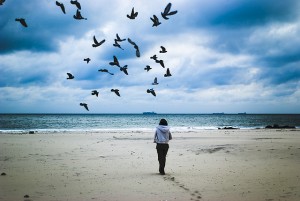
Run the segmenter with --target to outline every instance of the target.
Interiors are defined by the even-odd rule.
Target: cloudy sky
[[[60,0],[65,6],[66,14],[55,4],[55,0],[6,0],[0,8],[0,113],[140,113],[144,111],[155,111],[159,113],[210,113],[217,112],[236,113],[240,112],[255,113],[300,113],[300,8],[298,0],[287,0],[283,1],[265,0],[174,0],[167,1],[157,0],[81,0],[81,15],[88,20],[77,20],[72,17],[78,9],[67,0]],[[117,32],[121,38],[133,40],[139,47],[141,56],[137,58],[134,47],[127,41],[119,43],[124,50],[113,46]],[[172,3],[171,11],[178,10],[177,14],[170,16],[168,21],[162,18],[161,13],[169,2]],[[109,65],[113,60],[113,56],[117,57],[121,66],[127,65],[129,75],[125,75],[118,67]],[[96,48],[92,47],[94,35],[98,41],[105,39],[105,43]],[[139,14],[133,21],[127,17],[133,7]],[[154,28],[150,19],[154,14],[162,24]],[[157,55],[158,60],[164,60],[165,69],[149,57]],[[14,20],[18,18],[24,18],[28,25],[27,29]],[[152,88],[156,91],[156,98],[145,91]],[[99,69],[107,69],[115,75],[98,72]],[[72,80],[66,80],[68,71],[76,77]],[[116,96],[110,89],[119,89],[121,97]],[[165,54],[159,53],[161,45],[168,49]],[[99,90],[99,97],[91,95],[91,90]],[[90,111],[86,111],[79,103],[87,103]],[[163,77],[169,67],[172,77]],[[151,85],[155,77],[157,77],[159,85]],[[88,56],[91,60],[88,64],[82,60]],[[152,68],[149,72],[144,70],[147,64]]]

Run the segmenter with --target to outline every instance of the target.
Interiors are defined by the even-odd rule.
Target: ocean
[[[162,118],[166,118],[173,131],[180,131],[214,129],[229,127],[229,126],[242,129],[250,129],[265,128],[265,126],[277,124],[281,126],[288,125],[300,128],[300,114],[0,114],[0,133],[28,133],[29,131],[49,133],[71,132],[86,131],[107,131],[111,130],[146,131],[152,131],[157,126],[160,119]]]

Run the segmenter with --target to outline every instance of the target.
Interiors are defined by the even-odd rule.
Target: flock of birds
[[[81,11],[81,6],[80,2],[77,1],[79,0],[71,0],[70,3],[77,7],[77,11],[76,12],[73,16],[74,19],[79,20],[87,20],[87,18],[84,18],[81,14],[80,9]],[[59,8],[60,6],[61,11],[65,14],[66,14],[66,10],[64,4],[57,1],[55,3]],[[17,21],[21,23],[24,27],[28,27],[28,26],[25,19],[23,18],[16,18],[15,21]],[[4,0],[0,0],[0,5],[4,5],[2,4],[6,1]]]
[[[136,58],[141,56],[139,47],[132,39],[128,38],[121,38],[117,32],[114,42],[113,46],[124,50],[121,45],[122,42],[127,40],[132,46],[135,50]],[[128,75],[128,65],[122,66],[116,56],[113,56],[113,61],[109,62],[109,66],[118,67],[124,74]],[[88,20],[82,16],[80,11],[81,9],[81,4],[76,0],[71,0],[70,3],[76,6],[77,10],[73,17],[76,20]],[[161,15],[163,19],[168,20],[170,16],[171,16],[177,13],[177,10],[171,11],[172,4],[168,3]],[[93,42],[92,47],[96,48],[100,46],[105,43],[105,39],[99,40],[93,35]],[[133,7],[130,14],[126,14],[128,19],[133,20],[138,17],[138,12],[135,11],[134,7]],[[149,18],[153,23],[152,27],[158,27],[161,23],[156,15],[152,15],[154,16]],[[162,67],[165,68],[164,61],[158,58],[156,54],[149,58],[153,60],[157,63]],[[55,3],[60,9],[66,15],[66,10],[64,4],[60,2],[56,1]],[[14,20],[18,22],[25,27],[29,27],[24,18],[17,18]],[[76,78],[72,73],[68,72],[66,79],[71,80]],[[156,96],[156,91],[152,88],[145,91],[154,96]],[[160,50],[159,53],[164,54],[168,52],[164,46],[160,46]],[[97,71],[110,74],[111,75],[115,75],[107,69],[100,69]],[[163,77],[168,77],[172,76],[168,67]],[[115,93],[116,95],[120,97],[120,93],[119,89],[111,89],[111,92]],[[79,105],[84,107],[89,112],[88,104],[86,103],[80,103]],[[91,91],[91,95],[99,96],[99,92],[96,90]],[[152,85],[159,85],[157,77],[155,77]],[[152,69],[149,65],[145,65],[147,66],[143,69],[148,72]],[[89,58],[82,59],[88,64],[92,60]],[[4,0],[0,0],[0,6],[6,1]]]

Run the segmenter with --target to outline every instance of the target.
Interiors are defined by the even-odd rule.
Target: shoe
[[[159,171],[161,175],[165,175],[165,173],[164,169],[160,168]]]

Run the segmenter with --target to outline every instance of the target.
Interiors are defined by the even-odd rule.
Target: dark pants
[[[167,144],[157,144],[156,147],[158,156],[159,166],[159,171],[161,174],[165,174],[164,170],[166,161],[166,157],[169,147],[169,145]]]

